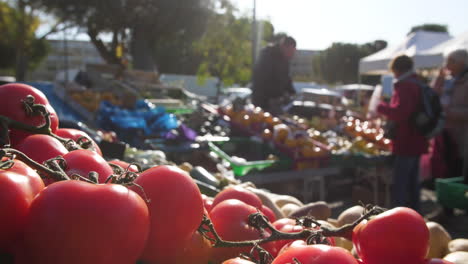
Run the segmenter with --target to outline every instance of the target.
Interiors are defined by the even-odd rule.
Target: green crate
[[[171,113],[177,115],[191,114],[192,113],[196,110],[192,109],[186,108],[166,108],[166,112],[169,113]]]
[[[445,207],[450,208],[468,209],[468,185],[463,183],[463,177],[453,177],[455,178],[436,179],[436,190],[437,198],[440,204]]]
[[[229,163],[236,177],[244,176],[252,170],[283,170],[290,169],[292,165],[291,160],[279,152],[271,148],[268,144],[247,138],[232,138],[228,141],[220,142],[208,142],[210,150],[217,154],[221,158]],[[278,160],[265,160],[270,153],[278,157]],[[245,162],[238,162],[233,159],[234,155],[248,160]]]

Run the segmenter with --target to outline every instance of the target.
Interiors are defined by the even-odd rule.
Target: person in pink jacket
[[[382,102],[377,106],[377,111],[395,124],[394,136],[392,140],[392,152],[395,157],[392,197],[394,206],[404,206],[419,210],[420,198],[419,165],[419,160],[421,155],[427,152],[428,144],[428,140],[411,124],[410,119],[413,113],[417,111],[421,104],[421,88],[417,83],[418,77],[413,70],[413,60],[404,54],[393,59],[389,67],[397,80],[394,84],[394,89],[390,103]]]

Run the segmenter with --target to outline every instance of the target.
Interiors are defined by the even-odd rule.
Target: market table
[[[326,198],[327,192],[325,184],[325,178],[331,176],[340,174],[340,168],[332,167],[328,168],[309,169],[298,171],[284,171],[278,172],[258,173],[254,173],[248,174],[240,178],[243,181],[249,181],[255,184],[261,185],[264,184],[282,184],[293,181],[298,180],[302,180],[303,182],[302,191],[296,194],[302,196],[304,202],[312,202],[313,193],[314,189],[318,191],[320,200],[325,200]],[[313,187],[318,185],[318,188]],[[314,185],[315,182],[317,185]]]

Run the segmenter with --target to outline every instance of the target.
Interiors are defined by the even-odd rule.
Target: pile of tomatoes
[[[210,263],[241,264],[254,263],[248,260],[237,258],[241,253],[249,254],[252,247],[213,247],[213,234],[203,234],[198,231],[204,215],[208,217],[217,233],[223,240],[234,241],[256,240],[270,236],[272,231],[267,229],[260,230],[248,225],[249,215],[261,212],[277,230],[289,233],[300,232],[305,228],[292,219],[276,219],[272,211],[254,194],[238,186],[228,187],[213,198],[202,195],[192,178],[185,172],[176,167],[168,166],[158,166],[139,172],[125,163],[117,164],[135,173],[133,181],[116,184],[109,178],[115,172],[102,155],[97,144],[93,143],[91,149],[78,149],[69,151],[62,143],[50,135],[30,134],[22,130],[9,129],[11,147],[20,151],[39,164],[60,155],[63,172],[72,179],[59,181],[45,176],[41,170],[36,170],[12,156],[2,157],[0,174],[0,254],[10,254],[18,264],[82,264],[132,264],[138,262],[152,264],[206,264]],[[300,263],[305,264],[333,263],[338,264],[394,264],[436,264],[444,261],[424,259],[428,249],[429,233],[422,217],[409,208],[395,208],[359,224],[353,231],[353,241],[360,259],[358,260],[344,249],[334,246],[334,240],[329,238],[326,245],[308,245],[302,240],[292,241],[282,240],[269,242],[259,245],[273,256],[272,264]],[[22,84],[0,85],[0,115],[33,126],[42,126],[45,122],[44,116],[31,116],[25,111],[23,101],[29,94],[35,97],[35,103],[44,105],[50,115],[50,131],[63,138],[76,139],[87,135],[83,132],[58,128],[59,120],[47,99],[41,92],[30,86]],[[91,172],[95,172],[99,175],[94,180]]]

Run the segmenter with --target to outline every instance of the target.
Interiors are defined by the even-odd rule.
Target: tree
[[[118,46],[123,45],[128,46],[133,59],[133,66],[138,69],[147,70],[154,70],[156,66],[154,59],[154,49],[158,44],[173,40],[179,37],[184,37],[204,31],[206,19],[213,10],[215,0],[101,0],[97,1],[89,0],[60,0],[30,0],[45,5],[48,11],[54,14],[60,19],[79,27],[85,28],[91,40],[105,61],[111,64],[123,64],[122,59],[118,57],[116,51]],[[110,34],[112,41],[106,44],[102,39],[101,33]]]
[[[251,80],[252,60],[252,20],[248,17],[236,17],[234,14],[235,8],[232,6],[225,6],[224,14],[216,14],[211,17],[208,28],[203,37],[196,45],[196,50],[202,57],[202,61],[199,67],[197,74],[201,80],[209,76],[217,77],[222,84],[227,85],[231,85],[235,83],[243,85],[247,84]],[[259,21],[262,39],[261,40],[264,45],[266,39],[271,39],[274,30],[272,24],[267,21]]]
[[[421,25],[413,26],[408,34],[408,35],[414,32],[421,31],[439,32],[448,33],[448,27],[447,25],[435,24],[423,24]]]
[[[333,43],[330,47],[323,51],[313,59],[315,81],[329,83],[354,83],[358,81],[358,76],[359,60],[364,57],[374,53],[386,47],[387,43],[382,40],[378,40],[371,43],[366,43],[361,45],[346,43]]]
[[[51,30],[38,38],[35,34],[41,22],[39,18],[39,8],[26,0],[18,0],[16,1],[10,1],[0,2],[0,32],[2,32],[2,37],[0,40],[0,53],[1,57],[0,68],[14,72],[15,76],[18,81],[24,81],[28,70],[34,69],[47,54],[48,46],[45,37],[49,34],[58,30],[58,27],[53,26]]]

